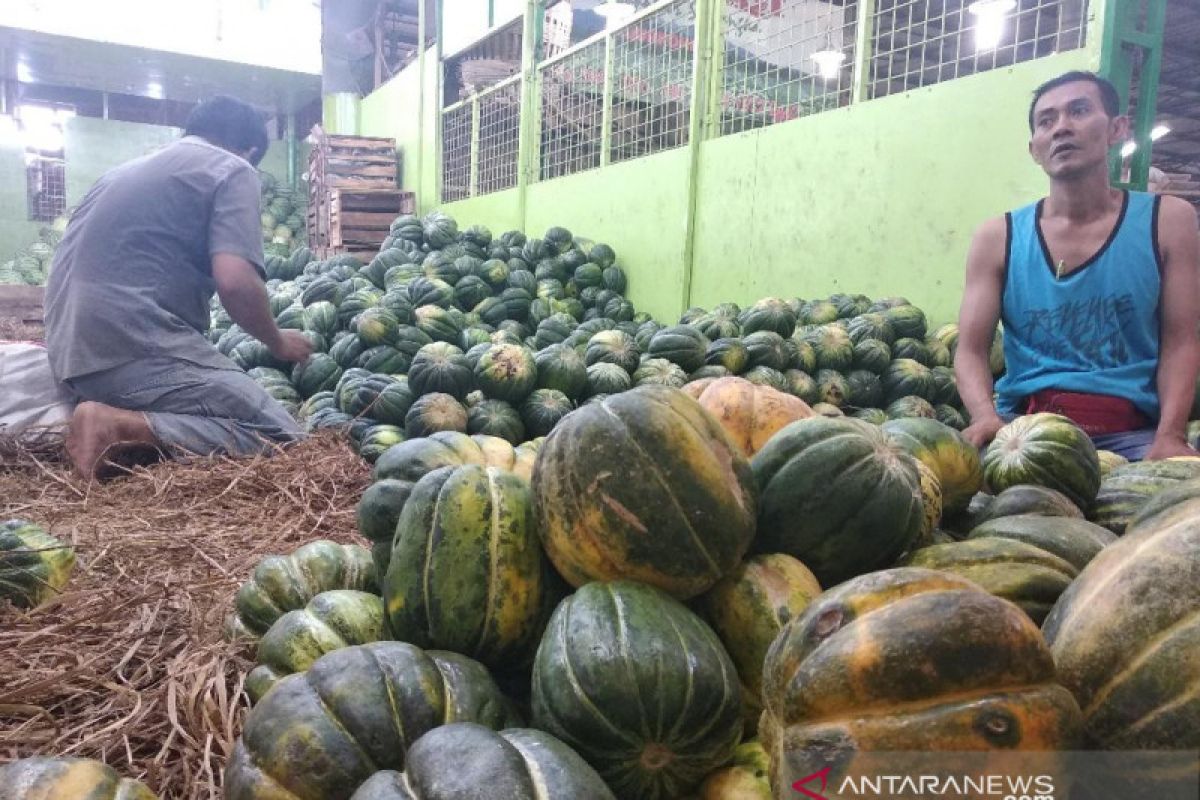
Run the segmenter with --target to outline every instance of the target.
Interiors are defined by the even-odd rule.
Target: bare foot
[[[86,401],[79,404],[73,414],[66,438],[66,448],[78,474],[85,479],[99,477],[105,459],[116,450],[129,446],[138,448],[157,447],[158,442],[143,413],[115,408],[96,402]]]

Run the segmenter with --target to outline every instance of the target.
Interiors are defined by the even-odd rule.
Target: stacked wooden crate
[[[326,134],[318,128],[313,130],[308,173],[310,193],[307,224],[310,247],[320,259],[344,253],[368,258],[376,253],[387,235],[390,224],[399,214],[413,213],[415,202],[412,193],[399,191],[396,184],[397,163],[394,139]]]

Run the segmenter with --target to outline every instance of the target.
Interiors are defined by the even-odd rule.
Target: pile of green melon
[[[55,251],[69,220],[66,216],[60,216],[51,223],[40,228],[38,239],[17,253],[10,259],[0,264],[0,284],[44,285],[47,281]]]
[[[1200,745],[1194,656],[1200,605],[1200,481],[1188,481],[1200,460],[1121,466],[1065,418],[1042,413],[1009,424],[982,456],[952,428],[928,417],[869,421],[820,415],[792,395],[736,377],[712,377],[685,387],[641,386],[582,406],[532,445],[451,430],[409,439],[381,454],[359,509],[359,529],[373,548],[319,542],[263,562],[236,596],[227,631],[254,648],[258,664],[245,683],[254,704],[225,774],[227,798],[450,799],[485,796],[733,800],[790,796],[792,783],[831,765],[830,781],[880,770],[888,751],[1036,753],[1041,771],[1064,779],[1067,750],[1178,750],[1179,764],[1146,763],[1133,774],[1089,776],[1118,798],[1122,779],[1150,785],[1197,779],[1193,749]]]
[[[302,246],[286,257],[268,256],[270,302],[280,327],[307,331],[318,352],[308,363],[294,367],[280,363],[214,304],[211,340],[310,429],[342,427],[369,461],[400,441],[446,431],[494,436],[516,445],[546,436],[573,409],[648,384],[678,388],[703,379],[738,376],[796,397],[826,416],[850,415],[876,423],[898,418],[933,417],[957,429],[966,426],[951,364],[958,331],[952,323],[928,332],[925,313],[901,297],[878,300],[842,294],[819,300],[765,298],[743,309],[732,303],[688,310],[677,324],[665,325],[636,310],[624,296],[627,280],[612,249],[555,226],[538,239],[512,230],[496,236],[481,225],[463,229],[449,216],[434,211],[423,217],[399,216],[379,253],[367,264],[350,255],[317,260]],[[997,337],[992,369],[1003,371],[1003,357]]]
[[[287,258],[305,237],[306,223],[307,191],[303,186],[291,188],[282,185],[274,175],[259,171],[261,191],[260,201],[262,234],[266,254]]]

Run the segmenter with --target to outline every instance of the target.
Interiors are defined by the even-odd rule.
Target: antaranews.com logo
[[[884,775],[867,776],[844,776],[833,796],[840,798],[979,798],[983,800],[1066,800],[1057,793],[1054,775]],[[828,790],[830,767],[826,767],[793,783],[792,788],[802,796],[814,800],[834,800],[823,792]]]

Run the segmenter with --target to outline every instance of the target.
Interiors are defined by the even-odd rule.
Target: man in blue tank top
[[[958,388],[971,420],[964,436],[979,448],[989,443],[1007,418],[1045,410],[1068,416],[1090,434],[1099,449],[1111,450],[1133,460],[1198,454],[1187,444],[1186,427],[1200,367],[1200,236],[1196,211],[1182,199],[1114,189],[1109,182],[1108,151],[1128,137],[1129,120],[1119,114],[1118,94],[1110,82],[1088,72],[1070,72],[1037,88],[1029,112],[1030,154],[1051,179],[1048,197],[982,224],[970,246],[955,365]],[[998,322],[1003,322],[1006,372],[994,387],[987,354]]]

